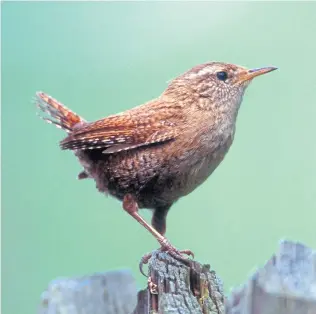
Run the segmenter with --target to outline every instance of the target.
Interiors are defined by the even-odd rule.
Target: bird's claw
[[[176,248],[172,247],[172,250],[168,249],[162,248],[162,251],[166,251],[174,258],[179,261],[185,263],[183,264],[187,264],[191,262],[191,259],[187,257],[184,257],[183,254],[190,256],[192,256],[193,259],[194,257],[194,253],[190,250],[177,250]]]
[[[152,253],[148,253],[144,255],[143,255],[139,264],[139,269],[142,275],[144,275],[146,277],[148,276],[144,273],[143,269],[143,265],[148,263],[151,257],[152,257]]]
[[[177,259],[184,260],[189,260],[189,259],[182,256],[184,254],[192,257],[193,260],[194,258],[194,253],[190,250],[187,249],[183,250],[178,250],[175,248],[174,248],[171,250],[167,250],[163,248],[162,247],[162,251],[166,251],[165,250],[171,255]]]
[[[161,246],[160,250],[169,253],[172,257],[181,262],[186,263],[184,264],[190,263],[191,259],[187,258],[189,257],[184,257],[183,254],[190,256],[192,256],[192,259],[194,259],[194,254],[191,250],[185,249],[187,250],[179,250],[177,249],[173,246],[166,240],[161,244]],[[143,274],[146,278],[147,276],[143,270],[143,265],[148,263],[151,257],[152,257],[152,253],[147,253],[142,257],[140,262],[139,265],[139,269],[142,275]]]
[[[164,240],[160,242],[161,246],[161,250],[164,251],[168,252],[171,256],[178,260],[185,262],[189,261],[189,259],[184,257],[183,257],[182,253],[183,254],[191,256],[194,258],[194,254],[191,250],[185,249],[187,250],[179,250],[172,245],[165,237]]]

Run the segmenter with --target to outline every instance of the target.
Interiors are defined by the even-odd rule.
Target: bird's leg
[[[161,250],[166,251],[172,256],[176,259],[187,263],[191,260],[182,256],[182,254],[190,255],[193,257],[195,256],[191,250],[179,250],[174,247],[166,238],[157,231],[150,225],[139,215],[138,210],[138,205],[136,201],[132,195],[126,194],[123,200],[123,209],[127,212],[136,220],[150,232],[157,240],[161,246]],[[145,275],[142,270],[142,265],[147,263],[152,255],[147,253],[142,259],[140,263],[140,269],[141,273]]]

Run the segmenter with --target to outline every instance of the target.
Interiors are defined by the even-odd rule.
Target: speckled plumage
[[[173,80],[161,96],[145,104],[115,115],[90,123],[80,117],[49,96],[41,92],[37,93],[38,107],[50,116],[45,120],[68,131],[68,136],[60,142],[61,149],[69,149],[74,151],[84,169],[78,178],[93,178],[99,191],[113,196],[121,200],[127,194],[133,194],[140,208],[154,209],[152,224],[161,234],[165,233],[165,221],[168,210],[175,201],[191,192],[208,178],[223,159],[233,141],[237,114],[244,92],[250,81],[238,79],[249,70],[234,65],[217,62],[213,62],[197,66]],[[226,71],[229,75],[225,82],[219,81],[216,76],[217,71]]]

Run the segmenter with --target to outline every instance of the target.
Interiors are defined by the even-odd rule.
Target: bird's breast
[[[231,131],[223,133],[224,134],[217,133],[217,137],[212,139],[210,143],[206,140],[200,139],[201,141],[198,146],[192,148],[179,158],[176,162],[171,163],[178,166],[170,169],[176,169],[176,173],[170,170],[171,183],[164,185],[166,186],[165,193],[166,197],[170,193],[175,200],[190,193],[205,181],[213,172],[223,160],[232,143],[234,135],[234,130],[232,129]]]
[[[194,190],[197,187],[203,183],[213,172],[217,168],[224,158],[230,146],[232,141],[228,138],[227,141],[219,146],[208,154],[202,157],[194,164],[188,169],[186,189],[184,192],[187,194]]]

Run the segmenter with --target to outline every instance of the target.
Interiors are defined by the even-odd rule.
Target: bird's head
[[[240,105],[245,90],[251,81],[256,77],[278,69],[274,67],[265,67],[252,69],[248,69],[244,67],[226,63],[218,62],[210,62],[196,66],[178,77],[171,82],[167,90],[174,93],[183,93],[183,98],[190,97],[190,95],[197,100],[201,108],[207,110],[217,107],[223,110],[238,109]]]

